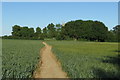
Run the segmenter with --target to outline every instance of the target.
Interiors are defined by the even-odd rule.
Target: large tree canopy
[[[108,30],[106,26],[101,22],[97,21],[89,21],[91,20],[87,21],[78,20],[74,21],[71,21],[65,24],[64,28],[65,32],[64,33],[65,35],[70,37],[71,38],[79,39],[80,38],[91,40],[95,41],[96,40],[101,41],[105,41],[105,39],[107,35],[106,35]]]

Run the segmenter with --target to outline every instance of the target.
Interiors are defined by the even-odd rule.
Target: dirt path
[[[52,47],[47,44],[44,42],[42,43],[46,46],[44,47],[43,47],[41,51],[41,56],[40,54],[41,58],[41,61],[39,62],[37,70],[34,72],[34,78],[67,78],[67,74],[64,72],[62,70],[60,63],[58,62],[57,61],[56,57],[54,55],[51,50]]]

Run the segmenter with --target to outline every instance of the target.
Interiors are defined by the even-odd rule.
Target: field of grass
[[[119,59],[120,61],[120,55],[118,55],[119,50],[118,49],[118,43],[99,42],[89,42],[71,41],[45,41],[49,44],[53,46],[53,51],[56,56],[61,63],[62,67],[65,72],[67,72],[68,76],[68,77],[75,78],[108,78],[119,77],[120,75],[120,71],[117,70],[120,69],[120,64]]]
[[[75,78],[103,78],[103,77],[107,78],[107,77],[111,78],[115,77],[119,77],[120,73],[120,71],[117,70],[120,69],[120,64],[119,59],[120,61],[120,55],[118,55],[119,50],[118,49],[118,43],[99,42],[89,42],[71,41],[44,41],[53,46],[52,50],[58,59],[61,63],[63,70],[68,73],[68,77]],[[39,59],[41,58],[39,56],[40,48],[44,47],[43,46],[42,41],[36,40],[2,40],[2,77],[5,78],[31,78],[34,70],[35,70],[37,64]]]
[[[40,48],[44,47],[42,46],[44,45],[40,42],[42,41],[34,40],[2,40],[2,77],[5,78],[31,78],[32,76],[32,74],[36,67],[37,62],[38,64],[39,56]]]

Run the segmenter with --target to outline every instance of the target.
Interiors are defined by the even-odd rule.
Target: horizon
[[[2,25],[3,31],[1,36],[6,35],[11,35],[12,30],[12,26],[16,25],[32,27],[35,29],[36,27],[40,27],[41,29],[51,23],[57,24],[61,23],[60,24],[68,22],[72,20],[90,20],[103,22],[106,26],[110,30],[117,25],[118,25],[118,19],[117,21],[118,15],[118,3],[116,2],[71,2],[73,3],[67,2],[3,2],[2,6],[3,22],[3,27]]]

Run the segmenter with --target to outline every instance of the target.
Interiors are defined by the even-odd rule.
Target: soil
[[[44,42],[42,43],[46,46],[42,48],[40,52],[40,56],[41,58],[38,65],[37,69],[35,71],[33,76],[35,77],[33,78],[67,78],[67,74],[63,71],[62,70],[60,63],[52,52],[52,50],[51,52],[52,46],[48,45],[48,44]]]

